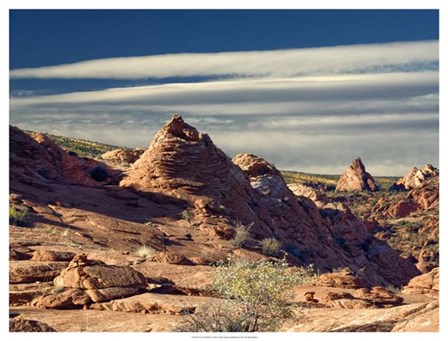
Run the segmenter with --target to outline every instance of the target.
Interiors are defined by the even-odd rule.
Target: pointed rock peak
[[[200,139],[200,135],[198,131],[193,127],[187,124],[183,119],[181,115],[175,114],[172,118],[161,130],[158,134],[166,135],[179,138],[185,140],[190,140],[197,141]]]
[[[340,178],[338,182],[336,187],[336,191],[360,191],[364,190],[371,191],[376,191],[377,189],[374,179],[366,170],[364,165],[360,157],[355,158],[351,164]]]
[[[365,172],[365,167],[360,157],[358,157],[353,160],[351,165],[354,170],[359,169],[363,172]]]

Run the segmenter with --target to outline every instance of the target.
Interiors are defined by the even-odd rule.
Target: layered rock
[[[148,148],[139,160],[135,162],[125,178],[120,182],[120,186],[131,187],[141,192],[158,193],[178,199],[193,212],[200,225],[219,225],[213,216],[226,216],[232,219],[240,219],[242,223],[249,224],[258,221],[257,215],[250,205],[255,206],[256,199],[248,181],[241,170],[233,164],[225,154],[215,146],[208,135],[200,133],[194,128],[184,122],[181,116],[175,115],[156,135]]]
[[[33,305],[42,308],[63,308],[83,306],[92,302],[101,302],[124,297],[130,296],[144,292],[146,290],[147,282],[146,277],[139,272],[128,266],[120,266],[108,265],[98,261],[89,260],[85,255],[81,255],[75,257],[70,263],[68,267],[61,271],[60,275],[54,279],[55,288],[59,288],[60,292],[45,295],[33,301]]]
[[[374,178],[367,172],[363,163],[359,157],[354,159],[352,163],[340,178],[336,186],[336,191],[376,191],[377,189]]]
[[[427,180],[434,178],[439,176],[439,170],[435,167],[430,164],[426,164],[421,170],[415,167],[407,174],[396,182],[391,186],[391,190],[407,190],[414,189],[422,187]]]
[[[90,186],[99,186],[98,182],[92,178],[92,173],[99,164],[94,161],[90,161],[71,155],[59,147],[46,135],[39,133],[34,133],[32,137],[16,127],[10,126],[10,180],[16,180],[33,185],[40,182],[52,181],[64,184],[74,184]]]
[[[349,266],[354,272],[361,272],[368,282],[385,285],[391,282],[397,285],[402,285],[419,273],[412,264],[402,259],[384,243],[371,238],[365,226],[349,213],[342,213],[337,209],[328,208],[329,213],[324,217],[312,200],[305,197],[296,197],[287,186],[278,170],[271,164],[252,154],[239,154],[231,161],[223,152],[214,145],[208,135],[200,133],[194,128],[184,122],[181,116],[176,116],[158,132],[145,153],[136,161],[119,185],[126,187],[130,187],[151,197],[158,193],[178,201],[189,213],[189,224],[197,224],[202,230],[207,229],[213,236],[227,239],[232,237],[232,229],[239,224],[251,227],[250,234],[254,239],[275,238],[280,242],[283,250],[299,264],[304,265],[312,263],[322,272],[330,271],[335,268]]]
[[[125,149],[119,148],[114,150],[105,153],[100,156],[102,160],[110,161],[114,163],[127,164],[132,164],[136,162],[144,152],[145,150],[141,148],[129,149]]]

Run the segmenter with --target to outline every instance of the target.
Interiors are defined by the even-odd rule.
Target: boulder
[[[336,191],[375,191],[378,189],[375,183],[374,179],[366,170],[361,158],[357,157],[351,164],[340,178],[336,186]]]
[[[128,266],[107,265],[100,262],[90,260],[84,255],[80,255],[75,257],[66,269],[63,270],[59,276],[54,279],[55,287],[79,289],[84,290],[87,295],[93,302],[105,301],[120,297],[131,296],[146,290],[147,281],[145,276],[139,272]]]

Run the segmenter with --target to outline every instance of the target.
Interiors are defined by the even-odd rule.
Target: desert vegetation
[[[310,268],[291,268],[284,259],[259,260],[258,261],[240,260],[231,257],[225,262],[219,263],[216,268],[210,290],[225,301],[218,304],[205,306],[202,310],[188,318],[182,330],[196,332],[255,332],[259,331],[270,332],[276,331],[286,320],[296,317],[297,304],[294,304],[292,288],[296,285],[311,284],[315,275]]]

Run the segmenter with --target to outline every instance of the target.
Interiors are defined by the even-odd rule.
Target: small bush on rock
[[[280,248],[281,244],[280,243],[277,239],[273,238],[268,238],[261,240],[261,242],[260,242],[263,254],[267,256],[278,256],[280,252]]]
[[[19,209],[13,206],[9,206],[9,224],[17,226],[25,226],[28,224],[29,218],[29,211],[26,207]]]
[[[234,246],[238,248],[240,248],[246,245],[250,238],[250,226],[247,226],[242,224],[238,224],[235,228],[235,233],[234,237],[230,241],[230,243]]]
[[[156,250],[150,246],[142,246],[138,249],[137,249],[136,253],[139,257],[146,258],[150,258],[158,251]]]

